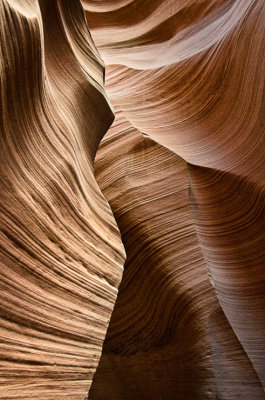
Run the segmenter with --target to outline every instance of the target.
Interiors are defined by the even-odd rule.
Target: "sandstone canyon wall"
[[[188,174],[182,181],[189,180],[189,199],[192,209],[193,225],[205,263],[204,267],[214,290],[208,298],[212,307],[217,302],[216,310],[205,304],[208,315],[206,337],[210,344],[216,385],[211,392],[192,394],[189,398],[248,399],[264,398],[265,370],[265,300],[264,172],[264,73],[265,5],[263,1],[135,1],[124,2],[83,2],[92,35],[107,66],[107,92],[113,104],[122,112],[128,123],[144,135],[148,136],[183,158],[187,162]],[[131,305],[130,295],[123,290],[128,283],[135,275],[140,267],[136,265],[150,249],[151,245],[140,248],[134,261],[128,264],[135,251],[135,244],[128,243],[126,234],[124,242],[128,259],[119,295],[106,339],[102,361],[102,380],[109,368],[107,361],[113,367],[121,367],[122,361],[115,361],[115,341],[126,334],[129,341],[130,330],[125,321],[125,305],[129,314]],[[120,213],[125,212],[128,225],[134,223],[140,230],[139,216],[147,202],[145,195],[148,187],[140,182],[135,183],[132,196],[138,196],[142,187],[143,204],[134,203],[134,219],[130,215],[126,205],[128,200],[114,201],[111,192],[113,185],[110,176],[108,181],[100,153],[115,145],[104,141],[98,155],[99,183],[111,205],[122,234],[125,216],[120,220]],[[183,380],[178,372],[179,365],[175,361],[174,391],[167,395],[170,385],[160,382],[163,388],[158,390],[150,376],[156,369],[154,363],[141,373],[135,360],[135,378],[128,398],[173,398],[181,395],[176,386],[182,382],[190,387],[188,373]],[[151,229],[154,259],[153,270],[158,267],[160,254],[166,264],[166,258],[179,253],[177,243],[172,254],[172,238],[159,247],[155,242],[155,231],[163,233],[171,222],[170,213],[163,213],[163,199],[170,185],[164,186],[172,161],[163,166],[164,176],[160,183],[159,206],[154,215],[164,221],[155,229]],[[176,279],[175,294],[180,283],[187,297],[194,301],[195,309],[201,305],[195,294],[198,283],[195,275],[191,281],[191,292],[185,288],[190,271],[184,279]],[[146,180],[151,175],[155,190],[159,173],[153,169],[160,156],[147,154],[143,156],[146,160]],[[177,206],[181,201],[175,197],[175,241],[180,245],[182,237],[178,230],[181,213]],[[178,269],[190,269],[182,253],[171,265],[176,274]],[[151,308],[156,304],[161,314],[171,307],[161,306],[157,289],[154,285],[155,301],[146,300]],[[149,330],[163,330],[161,316],[149,321]],[[160,374],[166,379],[172,372],[164,362],[160,362]],[[120,144],[120,156],[129,159],[135,151],[133,147],[125,153],[124,145]],[[140,243],[145,235],[150,236],[151,221],[138,234]],[[94,382],[95,398],[99,398],[100,367]],[[186,338],[190,330],[187,324],[177,338]],[[165,296],[172,284],[172,271],[163,292]],[[203,362],[208,347],[201,346],[199,359]],[[194,274],[200,270],[194,261],[189,265]],[[145,215],[151,218],[153,209],[149,203]],[[150,257],[142,269],[148,270],[152,261]],[[180,189],[176,179],[171,178],[176,191]],[[129,172],[120,166],[120,174],[125,176]],[[179,299],[174,308],[176,315],[181,304]],[[181,328],[181,320],[175,315],[175,322]],[[130,167],[138,173],[139,168],[136,163]],[[125,360],[126,353],[122,347],[119,351]],[[121,129],[116,118],[113,128]],[[139,306],[144,304],[138,290]],[[139,336],[145,324],[139,324]],[[196,364],[193,360],[190,364],[190,371]],[[189,312],[187,308],[184,313],[188,319]],[[116,394],[113,398],[127,398]],[[182,396],[189,395],[186,388]],[[118,152],[117,140],[114,151]],[[179,179],[181,174],[174,168]],[[166,304],[171,304],[168,295]],[[122,185],[121,179],[115,184]],[[187,226],[190,218],[186,215]],[[204,297],[200,293],[201,303]]]
[[[265,4],[263,0],[83,0],[81,5],[79,0],[0,0],[1,34],[1,172],[1,217],[0,394],[1,399],[178,400],[265,400],[265,287],[264,74]]]
[[[124,252],[118,229],[109,206],[100,191],[94,177],[93,161],[99,142],[113,120],[113,113],[106,99],[103,87],[103,64],[87,30],[83,10],[79,1],[24,1],[4,0],[0,2],[1,30],[1,194],[0,203],[1,209],[0,228],[1,240],[0,374],[0,399],[84,399],[87,395],[92,378],[100,357],[102,344],[116,297],[124,260]]]

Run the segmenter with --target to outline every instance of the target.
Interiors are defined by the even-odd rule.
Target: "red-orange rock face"
[[[1,292],[0,317],[0,399],[182,400],[265,400],[265,327],[264,134],[265,4],[263,0],[82,0],[83,10],[79,0],[0,0],[1,92],[0,234]],[[114,105],[116,120],[103,139],[113,120],[113,110],[108,100]],[[104,74],[107,96],[104,90]]]
[[[109,200],[122,235],[127,255],[124,274],[105,343],[103,355],[93,383],[90,395],[90,399],[104,399],[106,387],[111,399],[147,399],[198,398],[211,399],[215,398],[215,383],[208,328],[209,317],[218,304],[208,278],[207,269],[198,243],[189,205],[187,167],[185,161],[148,138],[143,138],[139,131],[129,125],[121,113],[117,111],[115,123],[103,141],[96,159],[96,178],[104,194]]]
[[[132,126],[180,156],[188,163],[188,178],[184,178],[175,166],[176,177],[169,179],[175,190],[180,190],[176,179],[189,179],[192,215],[199,242],[197,246],[201,249],[213,288],[211,304],[217,301],[216,309],[212,312],[210,305],[204,304],[209,315],[207,335],[211,345],[216,386],[210,395],[207,390],[190,394],[186,388],[183,392],[189,398],[206,398],[231,399],[240,398],[249,399],[264,398],[265,372],[265,323],[264,182],[264,73],[265,5],[263,1],[152,1],[135,1],[125,2],[100,2],[96,5],[89,1],[83,1],[92,35],[107,66],[106,80],[108,96]],[[170,212],[163,212],[163,202],[170,185],[166,184],[171,166],[169,160],[165,163],[159,189],[156,180],[158,175],[153,169],[161,156],[149,153],[142,157],[146,160],[146,180],[152,174],[153,190],[159,190],[155,200],[161,204],[154,214],[162,219],[157,229],[146,227],[134,233],[134,244],[127,243],[127,233],[124,240],[128,259],[133,258],[135,265],[153,245],[156,262],[147,257],[155,272],[161,256],[165,264],[170,264],[176,274],[179,268],[187,271],[186,280],[176,278],[175,294],[181,280],[184,289],[190,275],[200,270],[196,264],[187,263],[182,253],[177,258],[177,263],[167,263],[165,258],[179,254],[177,244],[183,237],[177,232],[181,226],[177,216],[182,213],[175,209],[175,246],[170,239],[160,247],[155,243],[155,232],[161,237],[171,220]],[[130,275],[140,280],[138,268],[130,263],[125,271],[119,296],[105,343],[102,367],[98,369],[94,387],[95,398],[101,398],[99,389],[109,368],[106,359],[119,371],[122,362],[115,360],[115,341],[126,335],[129,343],[131,333],[125,321],[125,303],[130,316],[130,295],[124,292]],[[104,165],[108,146],[110,158],[114,144],[105,140],[98,154],[99,183],[110,202],[123,236],[124,217],[120,220],[120,211],[126,212],[127,224],[140,228],[138,217],[147,201],[144,194],[152,190],[139,182],[134,190],[143,200],[134,204],[134,218],[126,208],[127,200],[114,201],[111,194],[113,183],[107,173],[110,162]],[[134,386],[127,398],[171,398],[182,398],[181,390],[176,388],[180,382],[189,382],[189,374],[182,378],[175,367],[177,379],[170,378],[171,385],[160,380],[160,390],[154,385],[155,378],[148,375],[157,368],[144,361],[145,371],[135,375]],[[125,133],[115,140],[115,152],[125,159],[135,150],[125,150]],[[141,244],[147,234],[151,243],[137,251],[137,258],[133,256],[137,234]],[[149,302],[150,310],[156,305],[165,316],[168,308],[160,304],[159,297]],[[159,325],[162,333],[163,317],[149,319],[150,331]],[[172,284],[172,271],[162,293],[167,293]],[[148,203],[146,217],[151,225],[152,206]],[[173,373],[164,360],[164,376]],[[189,296],[193,297],[197,282],[194,278]],[[148,384],[143,388],[142,381],[150,382],[155,393],[147,389]],[[119,173],[125,177],[128,173],[119,163]],[[203,360],[206,348],[202,346],[198,359]],[[122,135],[121,125],[116,119],[116,132]],[[131,170],[140,171],[135,162]],[[175,343],[184,335],[179,331]],[[189,253],[189,243],[186,237],[186,248]],[[161,281],[153,292],[157,294]],[[181,204],[179,196],[174,205]],[[120,178],[116,185],[123,185]],[[139,304],[145,304],[139,296]],[[184,315],[190,315],[187,307]],[[198,296],[203,303],[203,294]],[[177,301],[174,310],[177,316]],[[130,392],[128,383],[125,392]],[[115,398],[126,398],[124,394]],[[168,268],[162,267],[164,274]],[[176,316],[175,323],[180,327]],[[189,219],[186,215],[186,227]],[[123,380],[129,379],[123,374]]]

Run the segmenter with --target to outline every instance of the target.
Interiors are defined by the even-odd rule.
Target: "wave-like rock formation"
[[[113,400],[132,399],[227,399],[264,400],[264,391],[256,371],[221,308],[211,285],[215,277],[210,267],[208,272],[197,238],[190,208],[190,200],[195,210],[194,192],[188,182],[187,164],[181,158],[142,135],[128,123],[121,112],[117,110],[115,123],[101,143],[96,160],[96,176],[101,189],[110,203],[121,232],[127,255],[123,278],[103,349],[103,354],[91,388],[89,399],[103,400],[108,392],[108,398]],[[261,348],[257,359],[262,359]],[[243,307],[247,310],[249,306],[245,303]]]
[[[124,274],[105,343],[103,355],[93,383],[89,399],[104,399],[107,391],[109,399],[211,399],[215,398],[215,385],[208,326],[209,317],[218,304],[208,278],[207,270],[197,239],[189,203],[189,188],[186,163],[181,158],[142,135],[126,121],[122,113],[116,111],[116,121],[103,141],[96,159],[96,177],[103,192],[109,201],[121,232],[127,255]]]
[[[113,120],[113,112],[106,99],[103,87],[103,64],[89,34],[80,2],[59,0],[2,0],[0,4],[1,48],[1,126],[0,199],[1,215],[0,219],[1,277],[0,332],[0,399],[85,399],[97,366],[110,315],[116,298],[124,261],[124,254],[119,232],[108,204],[98,188],[93,171],[93,161],[99,142]]]
[[[5,399],[178,400],[265,400],[265,303],[264,156],[265,0],[91,0],[73,0],[0,0],[1,92],[0,205],[1,293],[0,316],[0,398]],[[114,117],[108,97],[115,107],[116,121],[105,137]],[[106,66],[106,97],[104,89],[104,59]]]
[[[265,399],[265,300],[264,165],[265,131],[264,126],[265,104],[264,97],[265,43],[265,4],[263,0],[207,1],[133,1],[94,2],[87,0],[83,2],[92,35],[107,66],[107,92],[111,100],[133,127],[183,158],[188,164],[191,203],[194,225],[212,285],[218,301],[214,312],[206,305],[209,315],[207,324],[216,384],[212,391],[218,399]],[[149,300],[150,314],[154,308],[160,317],[149,318],[142,316],[140,324],[129,294],[124,293],[132,279],[142,279],[135,275],[141,266],[131,266],[130,258],[140,260],[148,253],[148,261],[141,268],[153,263],[149,251],[156,259],[155,266],[176,254],[183,236],[177,232],[181,225],[174,210],[176,220],[174,226],[176,242],[173,251],[172,238],[159,247],[155,242],[155,232],[159,231],[159,243],[171,220],[170,213],[163,212],[163,200],[169,186],[161,182],[160,194],[157,189],[155,166],[159,163],[159,155],[146,155],[146,180],[152,174],[153,186],[137,184],[132,195],[143,199],[134,202],[134,212],[127,208],[127,199],[113,200],[117,185],[122,188],[123,182],[121,177],[113,187],[111,176],[106,182],[109,167],[101,157],[108,144],[110,157],[113,151],[126,159],[125,133],[123,137],[102,146],[99,152],[98,178],[106,197],[110,202],[122,234],[128,258],[119,296],[108,333],[101,362],[102,372],[98,369],[91,395],[95,392],[95,399],[105,397],[99,393],[108,369],[116,369],[126,383],[123,395],[114,394],[112,398],[130,398],[167,398],[165,392],[171,391],[170,384],[164,386],[161,394],[155,384],[156,363],[144,361],[145,370],[140,371],[137,361],[141,364],[137,338],[140,334],[152,341],[153,331],[162,333],[163,340],[169,336],[163,330],[163,315],[168,313],[170,322],[170,307],[162,306],[164,295],[169,303],[172,273],[160,294],[157,289],[162,287],[162,275],[157,287],[151,278],[149,284],[154,288],[153,301]],[[137,331],[137,324],[143,327],[149,322],[150,333],[135,333],[135,362],[128,362],[128,369],[137,371],[131,389],[121,361],[115,353],[117,344],[124,363],[127,346],[122,346],[122,336],[128,339],[127,347],[132,341],[130,330]],[[144,228],[140,224],[139,217],[147,201],[144,194],[155,191],[161,205],[155,212],[156,218],[161,218],[159,227],[152,228],[152,206],[146,209],[149,220]],[[135,225],[140,232],[133,234],[132,244],[127,242],[128,233],[123,231],[126,217],[128,226]],[[115,176],[129,174],[139,174],[139,167],[134,163],[131,173],[118,164]],[[173,269],[175,273],[181,268],[190,269],[181,253]],[[189,382],[188,373],[182,378],[175,363],[176,378],[173,385]],[[196,262],[184,279],[174,281],[184,286],[197,268]],[[137,234],[140,244],[147,235],[150,242],[136,250]],[[170,169],[171,161],[167,161],[163,168],[165,182]],[[189,398],[207,398],[207,393],[194,393]],[[139,289],[134,296],[145,307]],[[188,294],[193,298],[196,285],[196,278],[192,283],[192,292]],[[165,375],[171,369],[160,361]],[[178,332],[178,340],[190,331],[187,324],[185,334]],[[110,387],[114,386],[114,378],[109,374]],[[206,348],[202,346],[200,356],[202,361]],[[173,389],[171,399],[181,392]],[[120,189],[127,197],[129,188]],[[117,135],[122,128],[117,120]],[[126,323],[127,313],[131,316],[130,323]],[[175,168],[176,180],[181,173]],[[155,374],[151,379],[148,368]],[[120,212],[127,214],[121,219]]]

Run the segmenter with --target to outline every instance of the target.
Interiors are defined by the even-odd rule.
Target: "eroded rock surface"
[[[164,400],[168,399],[213,400],[261,400],[265,398],[265,330],[264,137],[265,4],[263,0],[82,0],[87,20],[99,52],[92,41],[79,0],[0,0],[1,89],[0,238],[1,259],[0,352],[0,399],[86,399],[97,365],[98,367],[89,396],[93,400]],[[96,181],[94,175],[94,160],[100,142],[113,120],[113,112],[103,89],[104,68],[101,56],[106,64],[107,93],[116,110],[116,121],[102,142],[96,158]],[[100,354],[121,279],[125,256],[120,231],[127,255],[124,273],[99,365]]]
[[[83,2],[91,31],[100,52],[107,64],[107,91],[112,102],[138,131],[163,145],[184,159],[189,165],[190,195],[194,225],[216,297],[225,316],[221,335],[216,315],[222,315],[221,310],[211,313],[209,325],[214,360],[218,399],[246,398],[264,398],[265,372],[265,313],[264,292],[265,282],[264,259],[265,255],[264,216],[264,104],[264,76],[265,4],[262,0],[234,1],[151,1],[107,2],[101,1],[96,5],[88,0]],[[106,353],[113,338],[119,305],[118,301],[105,345]],[[225,361],[227,355],[221,355],[221,348],[227,354],[229,346],[235,350],[235,355]],[[146,174],[152,174],[155,157],[150,156],[150,167],[146,167]],[[248,364],[254,379],[244,380]],[[119,211],[126,204],[122,203],[111,206]],[[134,245],[128,244],[127,253],[134,252]],[[144,207],[135,205],[135,216]],[[236,341],[232,346],[227,344],[227,339]],[[178,269],[184,260],[178,257]],[[157,217],[163,214],[162,210],[157,210]],[[170,167],[164,167],[165,177]],[[237,362],[241,363],[236,372],[235,366]],[[112,202],[109,189],[106,194]],[[146,396],[142,387],[142,399]],[[121,145],[120,152],[126,156]],[[172,248],[170,240],[166,247]]]
[[[0,399],[85,399],[101,353],[102,344],[116,297],[124,260],[124,252],[119,233],[111,211],[94,178],[93,161],[99,142],[113,120],[113,113],[108,104],[103,87],[103,63],[92,41],[86,25],[83,11],[79,1],[62,1],[4,0],[0,2],[1,50],[1,103],[0,222],[1,274],[0,339]]]

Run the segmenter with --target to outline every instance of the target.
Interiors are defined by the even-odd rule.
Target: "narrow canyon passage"
[[[265,287],[264,140],[265,2],[259,0],[0,0],[0,289],[0,399],[71,400],[265,400]]]

